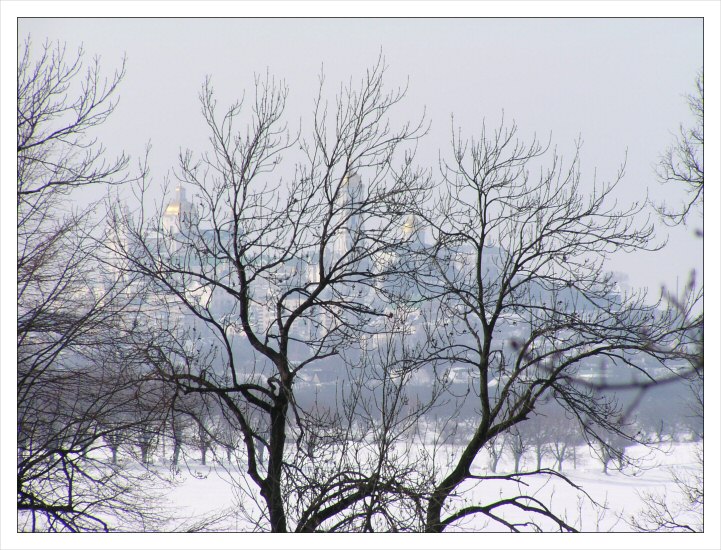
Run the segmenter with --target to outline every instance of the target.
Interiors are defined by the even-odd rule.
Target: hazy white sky
[[[82,44],[89,55],[101,55],[103,68],[109,73],[127,56],[127,75],[120,89],[120,106],[101,131],[109,150],[140,155],[145,143],[152,142],[151,170],[158,188],[182,146],[201,152],[208,137],[199,113],[198,91],[206,75],[212,76],[221,106],[252,91],[253,74],[267,72],[286,81],[290,91],[287,113],[291,129],[310,117],[321,66],[330,92],[351,75],[358,79],[382,52],[389,67],[388,80],[391,85],[409,83],[408,95],[397,111],[398,118],[417,119],[425,111],[432,131],[419,150],[418,161],[437,169],[438,152],[448,153],[452,115],[467,137],[477,131],[484,117],[491,126],[502,116],[516,121],[522,134],[547,138],[551,131],[560,151],[570,152],[578,135],[583,139],[582,164],[585,181],[613,179],[627,151],[629,160],[620,198],[630,201],[647,195],[679,197],[657,183],[653,168],[681,122],[689,122],[689,112],[683,94],[693,92],[695,75],[703,64],[703,20],[699,18],[669,19],[521,19],[441,18],[419,19],[388,18],[284,19],[50,19],[19,19],[19,37],[30,35],[36,44],[48,39],[64,41],[72,48]],[[699,220],[692,227],[672,231],[664,252],[620,258],[611,267],[629,273],[632,285],[649,287],[655,293],[662,283],[675,286],[678,276],[682,285],[691,269],[702,266],[702,242],[691,235]],[[662,236],[668,231],[659,223]]]

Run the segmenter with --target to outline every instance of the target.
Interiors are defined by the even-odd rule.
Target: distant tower
[[[357,212],[357,208],[363,199],[364,187],[360,177],[356,172],[352,171],[342,179],[340,186],[339,193],[339,201],[341,216],[345,217],[349,216],[344,226],[338,234],[334,243],[333,250],[335,256],[339,257],[345,254],[352,249],[354,241],[357,240],[362,222],[362,218]]]
[[[402,229],[403,233],[403,238],[409,243],[412,248],[422,248],[424,243],[423,238],[423,229],[419,225],[417,220],[414,214],[409,214],[406,218]]]
[[[165,232],[174,233],[180,229],[181,224],[188,224],[194,215],[194,209],[192,203],[186,199],[184,186],[178,185],[175,190],[175,195],[173,199],[168,205],[165,210],[162,219],[162,225]]]

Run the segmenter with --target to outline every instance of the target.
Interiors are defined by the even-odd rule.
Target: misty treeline
[[[238,493],[235,513],[248,531],[445,531],[480,523],[494,530],[577,530],[547,503],[524,491],[524,478],[541,476],[576,486],[563,472],[576,445],[592,445],[608,466],[631,467],[626,447],[659,443],[685,416],[680,381],[702,374],[700,292],[692,287],[681,298],[656,300],[644,290],[622,290],[603,267],[612,253],[658,250],[650,204],[624,202],[617,191],[624,167],[612,181],[587,184],[580,168],[580,145],[565,159],[548,142],[522,140],[515,124],[505,122],[468,137],[456,126],[437,168],[413,153],[429,128],[423,119],[399,123],[396,111],[406,89],[388,87],[382,59],[357,79],[330,90],[321,76],[317,98],[297,134],[284,112],[289,91],[283,82],[263,75],[237,103],[218,105],[210,79],[200,89],[200,111],[206,124],[207,150],[183,152],[167,181],[163,201],[153,200],[149,155],[135,168],[128,157],[109,158],[94,133],[114,109],[125,67],[107,77],[97,64],[59,44],[34,45],[28,41],[18,47],[18,520],[21,531],[160,530],[171,518],[151,489],[165,487],[193,451],[227,469]],[[74,199],[86,188],[109,189],[105,198],[79,209]],[[476,490],[488,479],[509,481],[503,498]],[[513,453],[516,472],[497,472],[500,453]],[[672,411],[658,407],[659,393],[679,401]],[[183,525],[187,529],[213,528],[210,519]],[[522,467],[521,457],[535,454],[532,469]],[[158,468],[160,454],[172,467]]]

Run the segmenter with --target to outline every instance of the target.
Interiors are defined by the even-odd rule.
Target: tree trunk
[[[286,418],[289,401],[285,388],[281,388],[271,412],[271,429],[268,458],[268,465],[266,481],[261,493],[267,503],[271,525],[271,532],[287,533],[287,525],[281,489],[283,458],[286,435]]]
[[[428,509],[427,508],[425,531],[428,533],[439,533],[443,531],[443,527],[441,523],[441,512],[444,503],[453,486],[454,485],[448,486],[442,484],[433,494],[429,502]]]
[[[173,457],[172,462],[173,466],[177,467],[178,466],[180,451],[180,445],[181,444],[177,443],[174,445],[173,452]]]

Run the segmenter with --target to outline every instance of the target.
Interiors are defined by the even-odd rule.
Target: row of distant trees
[[[177,402],[169,416],[162,416],[170,425],[162,425],[161,419],[152,419],[131,428],[123,422],[118,422],[118,429],[103,435],[108,452],[106,460],[116,466],[119,460],[135,459],[144,464],[158,463],[177,468],[188,461],[205,466],[216,461],[232,468],[247,464],[234,428],[219,415],[211,416],[202,407],[195,411],[189,406],[180,407]],[[612,433],[607,433],[595,440],[588,441],[574,420],[559,409],[534,415],[513,429],[494,438],[486,447],[487,460],[484,466],[496,474],[501,461],[512,459],[514,474],[534,464],[537,471],[550,461],[552,468],[560,473],[570,460],[576,469],[578,461],[578,448],[590,448],[603,465],[603,472],[608,474],[608,466],[613,464],[617,470],[633,464],[633,459],[626,460],[625,452],[631,442]],[[636,431],[645,443],[664,450],[667,444],[699,440],[698,422],[683,422],[679,424],[656,422],[645,426],[637,421],[626,427]],[[468,421],[460,420],[448,442],[453,446],[471,436]],[[356,438],[361,439],[364,429],[355,426]],[[312,453],[313,441],[307,441],[308,452]],[[505,470],[509,469],[508,464],[504,462]]]
[[[481,454],[503,440],[510,447],[524,425],[544,419],[536,413],[550,399],[583,436],[619,457],[624,446],[648,443],[632,429],[613,392],[623,388],[641,399],[655,388],[700,372],[698,291],[674,300],[672,308],[639,290],[619,294],[603,263],[610,254],[657,249],[647,203],[620,205],[614,194],[623,174],[588,191],[582,183],[578,148],[567,162],[543,142],[523,142],[515,125],[502,125],[468,138],[454,132],[451,152],[435,175],[417,163],[412,150],[426,130],[425,122],[396,124],[392,114],[406,92],[384,85],[385,67],[380,61],[355,85],[342,85],[329,106],[323,79],[307,133],[289,134],[284,112],[288,89],[269,78],[257,80],[249,103],[219,108],[208,80],[199,97],[211,144],[208,152],[182,154],[173,176],[195,196],[199,210],[170,232],[145,198],[150,185],[147,161],[134,171],[125,155],[110,161],[92,133],[113,111],[124,67],[109,78],[60,45],[44,45],[37,56],[29,41],[19,49],[18,82],[18,514],[21,529],[58,530],[158,529],[164,519],[145,489],[157,472],[123,467],[114,458],[125,434],[136,434],[142,464],[149,462],[154,438],[173,435],[180,450],[190,421],[203,455],[214,444],[207,420],[219,421],[245,457],[245,474],[234,479],[249,504],[243,508],[249,526],[268,531],[443,531],[478,515],[503,529],[575,530],[546,504],[521,492],[503,499],[469,503],[463,500],[485,478],[471,467]],[[345,375],[333,402],[309,402],[296,390],[303,371],[332,362]],[[112,197],[78,211],[73,202],[77,190],[106,185],[130,187],[138,201],[130,203]],[[450,458],[443,450],[464,406],[473,410]],[[431,236],[432,245],[421,248],[403,227],[411,213]],[[366,190],[349,204],[341,189],[353,172],[362,175]],[[595,380],[577,375],[588,361],[603,362],[615,377]],[[471,381],[462,393],[444,374],[450,366],[465,368]],[[287,269],[311,253],[319,261],[313,277]],[[242,337],[259,369],[250,376],[235,346]],[[447,427],[431,433],[420,428],[442,406]],[[526,475],[552,475],[567,481],[559,458],[557,469],[505,475],[513,483]],[[438,374],[420,394],[411,383],[421,369]],[[294,176],[286,181],[276,176],[285,155],[294,161]],[[501,329],[512,321],[526,327],[521,337],[508,341]],[[250,313],[259,302],[270,312],[268,323],[259,326]],[[344,254],[329,254],[339,237],[350,239]],[[220,296],[232,307],[220,315],[211,302]],[[420,331],[410,335],[407,320],[418,314]],[[348,236],[348,220],[363,219],[357,231]],[[211,340],[193,334],[198,325]]]

